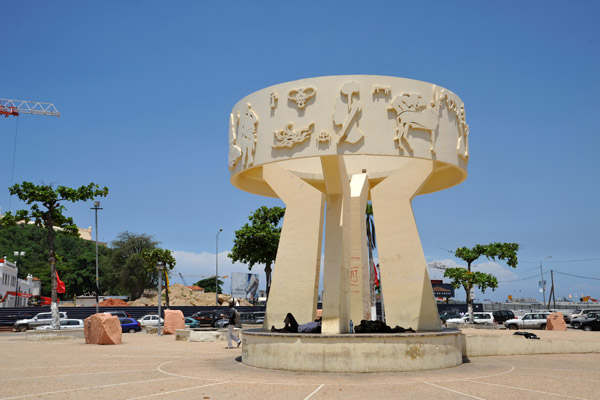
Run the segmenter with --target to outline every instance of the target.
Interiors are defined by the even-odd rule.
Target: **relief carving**
[[[277,108],[278,100],[279,96],[277,91],[273,91],[270,95],[270,105],[271,109],[275,109]]]
[[[242,156],[241,148],[236,145],[236,132],[237,122],[232,112],[230,115],[229,138],[229,170],[233,170]]]
[[[301,143],[307,140],[310,136],[312,132],[314,127],[314,123],[310,123],[308,127],[295,131],[293,129],[293,123],[288,123],[285,129],[273,132],[278,142],[271,147],[276,148],[281,148],[285,147],[290,148],[296,144]]]
[[[468,144],[469,127],[466,123],[466,118],[464,104],[460,109],[459,127],[458,128],[459,131],[457,145],[457,150],[458,154],[463,160],[467,161],[469,157],[469,142]],[[461,144],[463,144],[463,151],[461,151]]]
[[[364,137],[364,133],[359,129],[359,121],[362,109],[362,106],[359,99],[360,92],[358,82],[348,82],[341,87],[340,95],[336,100],[335,108],[333,116],[333,124],[338,130],[338,143],[345,141],[352,144],[359,142]]]
[[[229,170],[234,169],[240,159],[242,160],[244,169],[245,168],[254,164],[254,155],[256,147],[257,138],[256,131],[258,122],[258,118],[252,109],[251,104],[247,102],[246,108],[242,113],[236,112],[235,119],[233,114],[230,115],[230,133],[229,138],[230,142],[229,155]]]
[[[329,132],[325,131],[321,131],[321,132],[318,137],[317,140],[319,143],[325,143],[330,142],[331,138],[331,136]]]
[[[307,103],[316,93],[316,89],[313,87],[306,87],[308,88],[303,88],[291,90],[288,94],[288,99],[296,103],[298,109],[304,109]]]
[[[398,145],[401,150],[406,150],[413,151],[408,135],[409,128],[429,131],[430,137],[430,151],[435,154],[435,131],[437,131],[439,124],[440,105],[442,101],[432,101],[429,107],[422,105],[422,94],[404,93],[395,97],[388,109],[396,112],[396,135],[393,140],[398,141]]]
[[[376,95],[379,93],[383,94],[383,96],[387,96],[386,97],[391,95],[391,87],[389,86],[385,86],[375,85],[373,88],[372,94],[375,95]]]

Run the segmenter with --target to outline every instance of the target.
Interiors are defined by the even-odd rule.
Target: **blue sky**
[[[94,182],[111,188],[99,216],[100,241],[112,241],[122,231],[150,234],[177,253],[177,270],[188,276],[214,274],[216,235],[219,229],[220,272],[246,271],[244,265],[231,265],[225,252],[231,248],[235,230],[245,223],[249,214],[261,205],[282,205],[281,201],[241,192],[230,185],[227,158],[229,111],[240,98],[266,86],[307,77],[344,74],[391,75],[427,81],[443,86],[458,94],[465,103],[470,131],[470,161],[467,181],[453,188],[414,199],[413,206],[426,258],[450,263],[457,262],[446,250],[498,241],[520,243],[518,269],[481,259],[480,268],[497,273],[501,287],[477,297],[503,301],[508,294],[538,297],[539,263],[544,258],[544,271],[553,270],[558,297],[584,293],[600,298],[599,166],[595,155],[600,145],[598,124],[600,53],[599,2],[583,1],[574,6],[558,1],[502,2],[462,1],[458,2],[338,1],[269,2],[129,1],[4,1],[0,18],[4,40],[0,61],[0,98],[53,102],[62,114],[61,118],[28,115],[0,119],[3,155],[0,159],[0,207],[8,211],[10,180],[73,186]],[[92,203],[68,206],[69,213],[81,227],[94,226]],[[9,208],[22,207],[13,197]],[[564,273],[597,279],[575,278]]]

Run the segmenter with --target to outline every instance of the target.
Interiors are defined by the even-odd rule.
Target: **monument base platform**
[[[326,372],[394,372],[431,370],[457,366],[462,363],[462,339],[460,330],[446,329],[440,332],[427,332],[384,334],[308,334],[276,333],[255,329],[243,331],[243,341],[242,362],[247,365],[261,368],[297,371]]]

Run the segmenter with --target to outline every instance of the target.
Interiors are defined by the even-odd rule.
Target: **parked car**
[[[569,320],[571,321],[576,318],[578,318],[584,316],[590,312],[600,312],[600,309],[583,309],[578,312],[579,313],[574,313],[569,316]]]
[[[600,330],[600,317],[597,318],[588,320],[584,322],[583,321],[579,328],[585,331],[592,331],[592,330],[596,331]]]
[[[119,318],[119,319],[121,325],[122,333],[133,333],[141,331],[141,324],[137,320],[130,318]]]
[[[131,316],[128,312],[120,310],[116,310],[114,311],[102,311],[105,313],[112,314],[110,315],[116,316],[120,318],[131,318]]]
[[[218,328],[223,328],[228,327],[229,323],[229,319],[221,319],[215,322],[215,327]]]
[[[496,323],[501,324],[499,323],[503,323],[507,320],[511,319],[515,319],[515,316],[512,310],[498,310],[493,312],[493,316]]]
[[[221,319],[228,317],[223,314],[218,310],[213,310],[211,311],[200,311],[195,313],[190,317],[199,321],[201,326],[212,326],[212,327],[216,326],[216,322]]]
[[[60,330],[84,329],[84,321],[81,319],[61,319],[60,322]],[[51,325],[43,325],[35,328],[35,330],[50,330],[52,329]]]
[[[52,312],[45,312],[43,313],[39,313],[31,319],[25,319],[17,320],[13,325],[13,330],[21,332],[24,332],[29,329],[33,329],[39,326],[51,324],[52,320]],[[59,318],[63,319],[67,318],[67,312],[59,312]]]
[[[140,324],[142,327],[151,326],[158,326],[158,322],[159,320],[158,315],[154,314],[148,314],[137,320]],[[160,318],[160,321],[161,325],[164,321],[163,318]]]
[[[583,323],[594,320],[600,317],[600,311],[596,311],[598,312],[589,312],[588,314],[578,317],[572,319],[570,325],[574,328],[580,328]]]
[[[507,328],[512,330],[523,329],[529,329],[538,328],[543,330],[546,329],[546,323],[549,312],[543,312],[541,313],[528,313],[519,318],[511,319],[504,322],[504,324]]]
[[[493,315],[491,312],[474,312],[473,315],[473,319],[470,318],[468,313],[463,316],[464,317],[447,319],[445,323],[462,323],[485,324],[493,324],[495,323]]]
[[[445,310],[439,314],[441,320],[446,321],[449,319],[461,318],[460,312],[457,310]]]
[[[189,317],[185,317],[185,324],[186,328],[199,328],[200,326],[200,322],[197,320],[193,318]]]

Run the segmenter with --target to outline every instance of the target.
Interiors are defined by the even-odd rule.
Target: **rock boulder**
[[[164,310],[164,323],[163,334],[167,335],[168,334],[175,334],[176,329],[185,329],[185,320],[182,311],[178,310]]]
[[[95,314],[85,319],[84,324],[84,333],[86,344],[122,344],[122,331],[119,318],[110,314],[98,313],[100,314]]]

